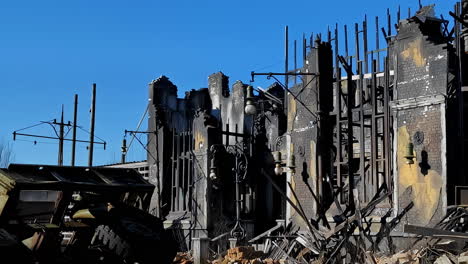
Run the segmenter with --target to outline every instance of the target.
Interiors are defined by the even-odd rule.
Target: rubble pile
[[[178,252],[174,259],[172,263],[175,264],[192,264],[193,262],[193,258],[190,253],[186,252]]]
[[[281,264],[285,261],[276,260],[270,259],[272,258],[262,260],[262,257],[264,257],[264,253],[261,251],[256,251],[253,247],[247,246],[242,246],[228,249],[226,254],[223,258],[219,258],[213,261],[212,264]]]
[[[413,235],[414,241],[405,251],[395,252],[396,247],[393,242],[390,233],[400,222],[403,217],[413,206],[412,201],[396,215],[391,218],[391,211],[381,217],[379,222],[373,222],[369,220],[377,205],[387,199],[389,195],[385,188],[381,188],[370,202],[365,207],[344,208],[341,215],[333,216],[336,222],[334,226],[327,222],[324,211],[317,219],[307,219],[303,213],[300,203],[293,205],[307,224],[307,230],[300,231],[292,226],[286,227],[282,233],[265,240],[266,250],[265,258],[285,260],[285,263],[312,263],[316,264],[329,263],[367,263],[372,264],[417,263],[468,263],[468,248],[466,244],[468,240],[468,210],[461,207],[448,208],[448,213],[439,223],[432,228],[409,225],[404,225],[404,232]],[[379,231],[371,233],[371,227],[375,223],[379,224]]]

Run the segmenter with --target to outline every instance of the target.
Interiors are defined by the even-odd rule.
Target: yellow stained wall
[[[443,182],[441,175],[436,171],[432,170],[428,170],[427,176],[422,174],[417,160],[417,155],[420,153],[413,152],[416,158],[414,159],[415,163],[410,165],[406,163],[407,159],[405,157],[407,150],[407,146],[410,141],[410,136],[406,126],[403,126],[398,129],[397,142],[397,157],[398,173],[399,195],[403,194],[407,188],[412,187],[411,197],[414,205],[412,212],[418,212],[417,218],[412,221],[413,224],[423,225],[427,225],[436,212],[440,199]]]

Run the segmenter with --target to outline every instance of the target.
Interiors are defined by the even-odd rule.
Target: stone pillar
[[[210,239],[208,238],[193,238],[192,241],[193,245],[192,243],[193,254],[194,264],[206,264],[209,259],[209,245]]]

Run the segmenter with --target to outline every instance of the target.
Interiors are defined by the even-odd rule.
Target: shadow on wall
[[[431,167],[428,163],[428,154],[426,150],[422,150],[421,153],[421,162],[419,164],[420,170],[421,168],[421,172],[425,177],[428,173],[429,169],[431,169]]]

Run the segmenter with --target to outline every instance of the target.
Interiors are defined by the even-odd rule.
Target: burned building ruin
[[[463,97],[467,83],[466,74],[468,43],[467,1],[457,4],[454,14],[454,29],[450,33],[449,22],[434,16],[431,5],[403,19],[399,11],[394,25],[389,13],[384,27],[380,29],[377,17],[375,30],[368,28],[367,19],[352,29],[339,27],[325,35],[315,35],[303,40],[302,67],[278,73],[252,73],[252,80],[265,77],[275,80],[267,90],[260,90],[237,80],[230,88],[229,77],[220,72],[209,75],[207,88],[187,91],[184,98],[177,98],[177,86],[164,75],[149,83],[148,161],[150,182],[156,186],[151,205],[152,214],[166,218],[165,225],[178,234],[181,250],[193,249],[196,262],[207,258],[210,250],[222,250],[236,243],[260,243],[275,230],[291,223],[303,229],[335,228],[357,210],[373,207],[367,213],[368,222],[362,224],[370,236],[378,236],[384,229],[392,238],[392,244],[387,242],[386,248],[402,247],[411,236],[403,230],[404,225],[433,226],[444,217],[448,206],[467,203],[464,152],[466,148],[466,103]],[[387,231],[386,225],[394,225]]]

